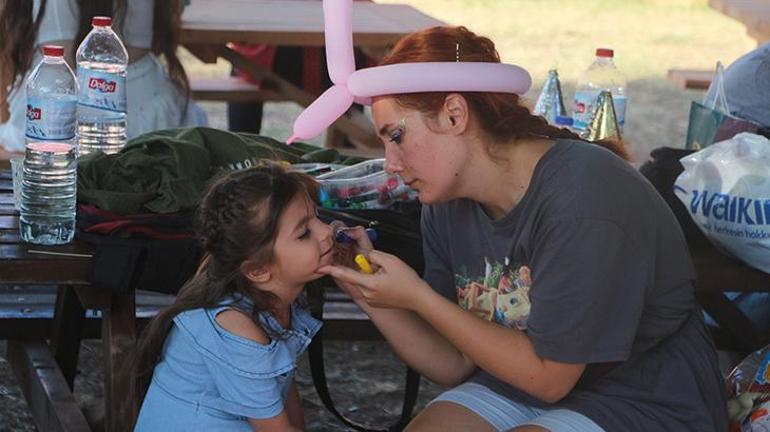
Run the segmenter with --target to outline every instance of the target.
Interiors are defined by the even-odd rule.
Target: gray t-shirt
[[[586,415],[608,431],[726,431],[726,395],[715,352],[694,297],[695,273],[682,232],[672,212],[653,187],[628,164],[599,146],[570,140],[558,140],[537,164],[529,188],[519,204],[508,214],[497,220],[490,219],[478,203],[463,199],[423,207],[422,226],[426,269],[423,278],[437,291],[482,318],[526,331],[540,357],[560,362],[589,364],[578,386],[554,407],[568,408]],[[479,370],[470,380],[487,386],[503,396],[540,407],[549,406]]]

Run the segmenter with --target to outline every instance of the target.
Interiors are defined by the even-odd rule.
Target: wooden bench
[[[0,285],[0,318],[3,324],[0,328],[0,339],[28,340],[43,339],[50,339],[53,332],[53,321],[56,298],[56,286],[18,286]],[[345,294],[336,290],[327,290],[324,296],[323,310],[324,326],[324,338],[331,339],[364,340],[380,339],[381,336],[364,312]],[[138,327],[142,327],[161,309],[171,304],[175,298],[171,295],[139,290],[136,293],[136,315]],[[87,339],[99,338],[101,333],[100,314],[94,311],[87,311],[83,331],[82,338]]]
[[[229,76],[216,78],[194,77],[190,78],[190,87],[193,99],[200,101],[243,102],[263,102],[284,101],[289,100],[274,90],[264,89],[257,85],[248,82],[237,77]]]
[[[667,79],[672,82],[680,88],[685,89],[692,89],[705,90],[709,88],[713,75],[714,71],[702,70],[676,69],[670,69],[668,72]]]

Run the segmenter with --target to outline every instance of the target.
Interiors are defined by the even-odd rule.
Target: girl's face
[[[269,267],[274,282],[279,282],[281,286],[292,287],[301,286],[308,282],[324,276],[317,272],[318,268],[332,263],[333,252],[332,228],[318,219],[314,203],[303,194],[299,194],[290,203],[281,216],[274,246],[274,257],[273,262]]]
[[[389,173],[399,175],[407,185],[418,192],[420,201],[427,204],[445,201],[457,197],[462,168],[467,165],[469,155],[467,147],[461,140],[451,134],[441,132],[443,118],[429,128],[418,111],[407,111],[397,105],[393,98],[377,98],[371,107],[376,129],[385,147],[385,170]]]

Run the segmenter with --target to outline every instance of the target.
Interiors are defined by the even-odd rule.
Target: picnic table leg
[[[56,301],[51,340],[50,344],[53,355],[71,391],[72,390],[77,369],[79,351],[81,344],[83,327],[85,322],[85,311],[73,286],[60,286],[57,291]]]
[[[111,295],[110,306],[102,310],[102,338],[105,362],[105,412],[106,432],[120,432],[130,430],[132,425],[137,402],[127,400],[130,383],[130,376],[126,361],[136,345],[135,298],[135,292],[132,290],[126,293],[115,293]]]

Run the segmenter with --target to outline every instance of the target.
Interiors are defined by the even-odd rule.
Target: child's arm
[[[302,429],[305,429],[305,423],[304,414],[302,406],[302,400],[297,387],[296,381],[292,379],[286,401],[285,405],[285,409],[292,424]]]
[[[290,421],[286,409],[276,416],[268,419],[249,419],[248,421],[253,431],[266,432],[300,432],[303,430],[294,426]]]

